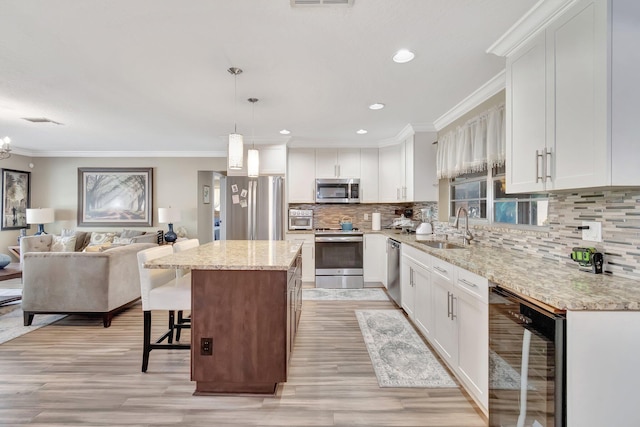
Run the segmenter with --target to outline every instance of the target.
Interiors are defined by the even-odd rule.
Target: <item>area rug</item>
[[[356,314],[380,387],[417,387],[432,388],[459,387],[422,340],[404,316],[399,310],[356,310]]]
[[[334,289],[314,288],[312,289],[303,289],[302,296],[303,300],[326,300],[347,301],[360,300],[383,301],[388,301],[389,299],[386,294],[382,289],[376,288],[352,289]]]
[[[31,326],[23,326],[23,313],[20,300],[2,307],[2,312],[5,314],[0,315],[0,344],[1,344],[52,323],[66,316],[66,315],[35,315]]]

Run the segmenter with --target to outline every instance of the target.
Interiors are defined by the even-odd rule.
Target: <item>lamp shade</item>
[[[228,155],[228,169],[232,169],[237,170],[242,169],[243,165],[243,137],[241,134],[233,133],[229,134]]]
[[[255,149],[249,149],[247,156],[247,169],[249,177],[259,177],[259,151]]]
[[[26,209],[26,222],[29,224],[45,224],[54,222],[54,208],[36,208],[34,209]]]
[[[181,220],[181,213],[179,209],[170,207],[168,208],[158,208],[158,223],[172,223],[177,222]]]

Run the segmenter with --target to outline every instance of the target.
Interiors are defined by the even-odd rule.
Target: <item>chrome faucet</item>
[[[466,209],[460,206],[457,211],[455,220],[453,226],[457,229],[459,228],[459,224],[460,214],[464,212],[465,218],[465,231],[463,235],[463,245],[468,245],[474,237],[469,230],[469,218],[468,213]]]

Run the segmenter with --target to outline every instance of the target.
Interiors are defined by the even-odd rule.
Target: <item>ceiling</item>
[[[503,69],[505,60],[484,51],[536,3],[532,0],[354,0],[352,6],[291,6],[290,0],[0,0],[0,136],[11,136],[14,152],[36,156],[77,155],[203,155],[224,156],[227,136],[235,127],[245,135],[245,142],[325,146],[375,146],[394,138],[409,124],[420,130],[432,129],[435,120]],[[417,55],[412,62],[397,65],[390,58],[400,48],[410,49]],[[27,122],[25,117],[49,119],[62,124]],[[368,110],[369,103],[382,102],[387,107],[377,111]],[[240,67],[244,72],[235,78],[226,71],[230,67]],[[253,108],[246,98],[252,97],[260,98]],[[292,132],[287,138],[278,132],[285,127]],[[355,134],[360,128],[368,130],[366,135]]]

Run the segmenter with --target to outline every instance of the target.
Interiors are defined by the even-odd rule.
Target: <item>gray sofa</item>
[[[67,313],[102,315],[104,327],[109,327],[115,314],[140,299],[140,285],[136,254],[141,250],[156,246],[156,243],[133,243],[106,248],[98,252],[50,252],[53,239],[51,235],[25,237],[21,238],[21,250],[23,282],[22,308],[24,313],[24,326],[30,325],[35,314]],[[155,242],[155,234],[149,234],[153,238],[152,242]]]

